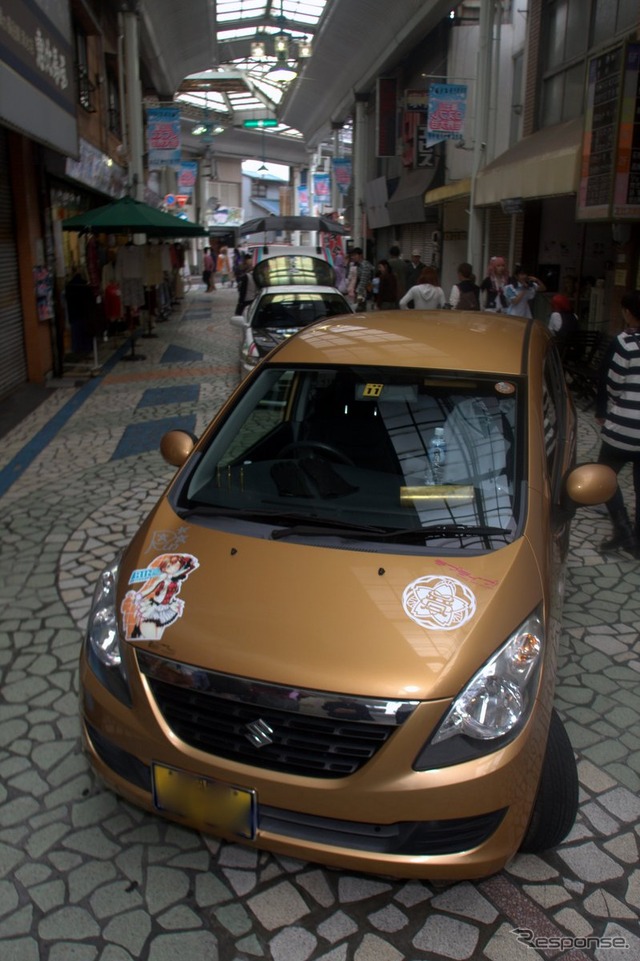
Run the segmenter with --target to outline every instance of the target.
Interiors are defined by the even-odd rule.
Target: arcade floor
[[[97,573],[128,539],[172,475],[158,453],[160,436],[177,425],[199,433],[238,381],[240,332],[228,323],[237,298],[234,289],[194,289],[151,339],[137,338],[133,363],[130,342],[99,345],[102,364],[98,376],[61,382],[23,410],[4,401],[5,426],[0,445],[1,574],[0,671],[0,960],[9,961],[433,961],[529,961],[536,957],[561,961],[640,961],[640,564],[624,554],[602,557],[594,548],[610,528],[603,509],[581,509],[573,526],[556,706],[565,720],[579,763],[582,806],[573,832],[561,847],[543,857],[519,855],[499,874],[479,882],[439,885],[346,873],[257,852],[171,825],[123,802],[95,780],[80,749],[77,662],[84,625]],[[600,443],[591,412],[581,414],[580,460],[593,459]]]

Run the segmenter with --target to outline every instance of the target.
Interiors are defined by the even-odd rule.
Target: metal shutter
[[[6,131],[0,128],[0,397],[26,382],[27,378],[23,325],[18,274],[18,261],[15,242],[14,214],[9,175],[8,150]]]

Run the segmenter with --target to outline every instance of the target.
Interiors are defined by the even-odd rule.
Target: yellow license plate
[[[233,833],[244,838],[254,839],[256,831],[257,808],[255,792],[205,778],[201,778],[178,770],[155,764],[153,768],[154,782],[154,803],[160,811],[180,815],[195,823]]]

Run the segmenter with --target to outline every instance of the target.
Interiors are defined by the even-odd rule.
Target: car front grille
[[[197,669],[138,651],[138,662],[162,716],[175,735],[187,744],[212,755],[261,768],[309,777],[337,778],[352,775],[368,762],[412,712],[417,702],[370,700],[282,687]]]

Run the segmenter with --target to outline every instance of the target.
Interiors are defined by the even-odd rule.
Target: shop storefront
[[[19,285],[18,254],[15,242],[15,227],[16,219],[9,172],[8,140],[6,131],[0,126],[0,397],[25,382],[27,378],[23,323]]]

